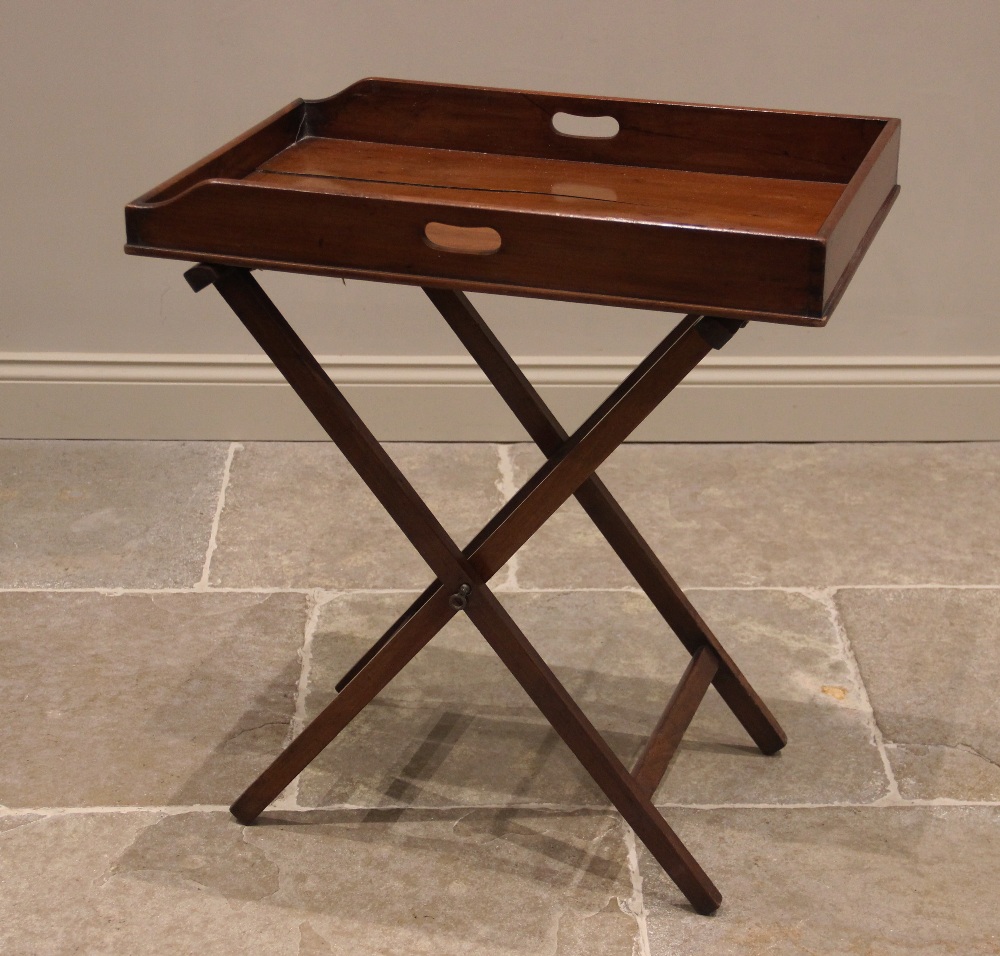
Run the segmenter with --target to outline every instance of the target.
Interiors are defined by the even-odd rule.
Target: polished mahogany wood
[[[651,797],[659,785],[687,729],[719,668],[719,658],[706,646],[699,649],[692,658],[638,759],[632,769],[632,776],[641,790]]]
[[[235,142],[131,203],[125,211],[129,253],[420,284],[812,325],[824,324],[897,194],[898,120],[646,102],[369,79],[324,101],[297,102]],[[552,124],[558,112],[614,118],[619,132],[609,137],[566,135]],[[437,242],[426,232],[431,225],[453,230],[454,242]]]
[[[339,693],[232,805],[234,816],[248,824],[357,716],[456,613],[465,613],[695,909],[708,914],[720,904],[720,893],[650,801],[708,687],[713,685],[764,754],[779,751],[786,737],[773,716],[594,471],[712,349],[721,348],[749,318],[819,326],[828,319],[897,195],[898,120],[662,103],[371,79],[326,100],[294,103],[127,206],[128,253],[202,261],[186,275],[194,289],[215,286],[437,577],[337,685]],[[458,547],[248,271],[260,267],[420,285],[542,451],[546,461],[464,548]],[[568,498],[574,495],[693,658],[631,772],[626,769],[488,587],[489,580]],[[461,289],[690,312],[572,435],[567,434],[471,304]]]
[[[807,236],[820,230],[845,190],[844,184],[736,176],[680,170],[633,167],[365,143],[343,140],[312,138],[301,140],[265,163],[245,181],[337,195],[438,202],[442,197],[480,207],[484,213],[494,209],[614,219],[627,215],[631,222],[667,225],[673,224]]]
[[[710,340],[729,335],[739,324],[689,315],[644,360],[508,503],[463,552],[448,535],[268,297],[247,270],[199,265],[187,273],[193,289],[214,285],[437,576],[442,584],[330,705],[296,739],[234,803],[232,813],[247,824],[326,746],[433,635],[433,608],[451,590],[450,610],[458,609],[453,597],[462,594],[462,608],[571,750],[698,912],[711,913],[721,903],[721,894],[654,807],[645,793],[559,682],[487,586],[473,558],[490,541],[501,554],[516,551],[712,348]]]
[[[525,637],[493,594],[486,587],[477,587],[467,610],[468,616],[539,709],[667,874],[699,913],[708,914],[717,909],[722,899],[721,894],[651,802],[651,796],[631,775]]]
[[[885,119],[699,105],[449,85],[370,77],[327,99],[307,103],[303,134],[308,135],[492,153],[724,173],[732,175],[847,182],[881,133]],[[556,135],[552,117],[561,112],[582,116],[612,116],[619,124],[619,134],[609,138]]]
[[[709,647],[718,663],[714,681],[717,690],[764,754],[774,754],[786,744],[786,735],[771,713],[597,475],[593,474],[575,491],[575,496],[643,590],[692,655]],[[427,295],[526,430],[546,456],[556,454],[569,436],[465,295],[448,290],[426,289]],[[335,688],[340,692],[434,594],[433,585],[399,618],[345,674]],[[718,327],[710,345],[721,347],[732,332],[732,327]],[[499,554],[483,567],[488,577],[502,566]],[[701,334],[706,336],[706,326],[701,326]]]
[[[786,744],[786,735],[770,711],[599,477],[595,473],[574,492],[577,500],[653,604],[692,655],[708,646],[720,663],[713,682],[717,690],[763,753],[774,754]],[[544,455],[553,456],[566,441],[567,433],[464,293],[447,290],[425,289],[426,294]],[[711,343],[716,349],[723,346],[734,329],[721,327]]]

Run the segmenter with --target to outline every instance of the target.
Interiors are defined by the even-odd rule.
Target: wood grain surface
[[[896,197],[899,135],[898,120],[626,100],[367,79],[326,100],[295,103],[126,207],[128,253],[414,284],[812,325],[825,324]],[[552,120],[559,113],[574,119],[602,118],[611,134],[561,133]]]

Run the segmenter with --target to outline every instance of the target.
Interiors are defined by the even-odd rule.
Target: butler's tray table
[[[594,471],[711,350],[720,348],[749,320],[824,326],[897,195],[898,120],[715,107],[366,79],[328,99],[292,104],[126,207],[127,252],[197,262],[185,275],[195,291],[213,284],[431,568],[436,579],[340,681],[338,695],[236,801],[231,812],[249,824],[457,613],[465,613],[696,910],[711,913],[722,899],[718,891],[651,802],[654,792],[709,685],[713,685],[762,752],[773,755],[787,739],[772,715]],[[463,549],[457,546],[251,275],[255,268],[420,285],[546,457],[546,462]],[[575,496],[692,657],[635,767],[625,768],[488,587],[488,581],[570,496]],[[470,290],[688,313],[583,424],[569,436],[463,293]]]

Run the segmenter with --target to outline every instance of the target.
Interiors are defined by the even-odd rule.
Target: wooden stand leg
[[[306,767],[439,631],[456,612],[448,606],[446,593],[440,591],[393,633],[377,657],[313,720],[231,806],[232,814],[244,824],[250,824]]]
[[[536,705],[667,874],[685,895],[697,912],[707,914],[716,910],[723,899],[719,891],[651,802],[650,797],[634,779],[528,641],[500,603],[487,588],[473,590],[467,614]]]
[[[651,797],[655,792],[666,770],[701,702],[719,666],[718,659],[708,647],[703,647],[695,653],[632,770],[632,776],[641,790]]]
[[[552,514],[592,476],[594,471],[708,352],[715,341],[729,337],[731,323],[690,315],[646,358],[572,436],[564,439],[548,460],[463,550],[459,549],[246,269],[200,266],[187,273],[193,288],[214,284],[414,546],[439,578],[385,636],[338,698],[318,716],[232,806],[235,816],[248,823],[319,753],[459,609],[463,609],[612,802],[699,912],[712,912],[721,900],[720,894],[650,802],[649,796],[618,760],[487,587],[486,581]]]
[[[702,646],[711,648],[719,663],[713,684],[762,752],[773,755],[785,745],[787,738],[780,725],[608,490],[594,474],[575,492],[575,497],[689,652],[695,654]],[[427,295],[546,457],[555,454],[567,438],[565,430],[464,294],[456,291],[424,288]],[[720,348],[734,332],[738,323],[720,327],[712,347]]]
[[[335,686],[335,690],[340,693],[415,614],[436,594],[440,591],[440,583],[435,580],[386,631],[355,663],[344,675]]]

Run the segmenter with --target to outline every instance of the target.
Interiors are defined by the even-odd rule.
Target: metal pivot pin
[[[471,587],[467,584],[462,584],[456,592],[450,596],[448,602],[451,608],[458,610],[463,610],[467,607],[468,601],[468,597],[471,591]]]

